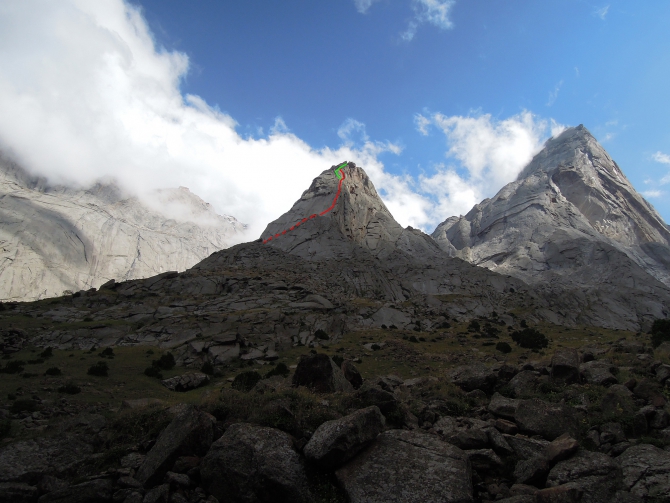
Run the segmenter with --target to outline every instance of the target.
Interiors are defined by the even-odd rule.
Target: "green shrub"
[[[163,370],[169,370],[173,368],[176,364],[174,357],[171,352],[167,352],[167,353],[161,356],[159,360],[155,361],[151,364]]]
[[[28,359],[27,364],[34,365],[40,364],[44,363],[44,359],[32,359],[34,360],[29,360]]]
[[[467,328],[469,332],[470,331],[479,332],[481,328],[479,322],[476,320],[472,320],[469,324]]]
[[[45,359],[53,356],[53,351],[51,347],[47,347],[40,353],[40,357]]]
[[[211,362],[207,361],[202,365],[201,370],[202,373],[209,375],[213,375],[215,371],[214,367]]]
[[[156,377],[154,378],[162,379],[162,374],[157,366],[152,365],[144,370],[144,374],[149,377]]]
[[[247,371],[241,373],[237,375],[232,383],[232,388],[239,391],[248,392],[261,380],[261,376],[258,372],[254,371]]]
[[[77,394],[81,392],[81,388],[78,386],[72,383],[68,383],[58,388],[58,392],[61,393],[71,394],[72,395]]]
[[[51,367],[45,371],[45,375],[56,376],[62,375],[62,371],[57,367]]]
[[[520,331],[516,331],[511,334],[512,340],[520,346],[524,348],[537,350],[548,346],[548,339],[541,333],[535,329],[531,328],[526,328]]]
[[[411,342],[416,343],[420,342],[419,341],[416,337],[417,336],[411,335],[413,336],[410,336],[408,340]]]
[[[657,319],[652,323],[651,333],[652,335],[651,340],[652,346],[655,348],[659,346],[662,342],[670,341],[670,319]]]
[[[21,375],[24,378],[29,378],[36,377],[39,375],[35,373],[25,372]]]
[[[108,372],[109,368],[106,362],[99,361],[88,369],[87,374],[90,375],[105,377],[108,376]]]
[[[375,351],[380,350],[381,348],[381,346],[377,344],[372,344],[371,347],[372,350]]]
[[[333,362],[339,367],[341,367],[342,363],[344,362],[344,358],[342,356],[338,355],[334,355],[332,358]]]
[[[526,320],[522,319],[520,323],[520,326],[523,328],[528,328],[528,326]]]
[[[267,378],[271,377],[275,375],[279,375],[285,377],[289,375],[290,371],[286,364],[282,362],[280,362],[272,369],[265,374],[265,378]]]
[[[114,358],[115,355],[113,350],[111,347],[107,347],[109,348],[106,348],[99,353],[99,356],[107,358]]]
[[[329,338],[328,334],[324,331],[324,330],[320,329],[316,331],[314,335],[317,339],[324,340],[328,340]]]
[[[512,350],[511,346],[507,343],[505,342],[498,342],[496,345],[496,350],[497,350],[503,353],[510,353]]]

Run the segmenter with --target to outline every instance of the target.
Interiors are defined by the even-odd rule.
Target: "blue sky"
[[[40,111],[78,131],[102,115],[117,114],[119,101],[126,111],[85,142],[80,136],[63,155],[62,167],[46,166],[45,160],[18,145],[23,141],[12,126],[0,127],[0,143],[12,148],[36,171],[48,171],[56,179],[89,180],[84,174],[118,176],[126,186],[157,186],[156,177],[188,186],[221,211],[252,222],[254,229],[285,211],[317,174],[346,155],[366,167],[397,220],[428,230],[453,213],[464,213],[476,202],[492,195],[514,176],[556,127],[584,124],[600,141],[634,185],[670,222],[670,102],[667,91],[670,87],[670,3],[662,0],[641,2],[564,0],[560,2],[479,0],[265,0],[225,1],[142,0],[131,3],[104,0],[94,9],[81,0],[67,0],[68,7],[40,15],[0,7],[0,23],[28,19],[37,26],[51,25],[51,36],[40,33],[20,55],[36,67],[0,82],[0,94],[10,86],[39,100],[62,76],[37,65],[46,54],[91,80],[79,114],[50,102]],[[254,188],[272,169],[290,165],[296,164],[293,186]],[[116,157],[117,162],[104,168],[81,161],[80,147],[90,156]],[[115,145],[127,136],[134,146],[125,157],[114,148],[100,150],[100,142]],[[138,159],[162,168],[135,183],[131,175],[145,169]],[[110,78],[102,85],[91,76],[104,60]],[[26,75],[52,84],[23,90]],[[0,42],[16,47],[24,35],[0,35]],[[218,134],[243,149],[230,158],[231,148],[215,139]],[[129,118],[157,115],[138,128]],[[110,53],[127,62],[110,70]],[[77,37],[56,28],[80,26]],[[72,49],[89,39],[91,50]],[[160,149],[151,138],[163,137]],[[176,137],[181,150],[174,154]],[[128,173],[117,167],[128,163]],[[189,157],[201,160],[189,165]]]

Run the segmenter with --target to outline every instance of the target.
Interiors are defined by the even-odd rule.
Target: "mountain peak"
[[[288,212],[269,224],[261,236],[264,243],[306,258],[317,259],[350,255],[354,247],[361,247],[376,256],[385,256],[397,249],[421,255],[442,253],[429,237],[411,229],[404,229],[393,217],[381,199],[366,172],[352,162],[335,165],[321,173]],[[342,178],[337,175],[338,170]]]

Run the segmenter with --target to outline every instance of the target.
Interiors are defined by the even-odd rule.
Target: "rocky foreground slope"
[[[514,181],[501,189],[496,196],[477,205],[465,216],[449,218],[437,227],[432,236],[445,252],[491,270],[516,277],[544,292],[558,298],[566,294],[582,302],[607,306],[588,323],[602,324],[612,311],[630,319],[646,311],[662,315],[653,297],[665,298],[670,287],[670,230],[656,211],[634,189],[618,166],[583,125],[566,130],[557,137],[551,139]]]
[[[244,226],[231,217],[217,215],[212,208],[185,188],[161,191],[155,195],[156,203],[162,210],[153,209],[135,198],[124,196],[115,184],[99,184],[86,190],[49,186],[44,179],[32,177],[16,164],[0,156],[0,299],[21,301],[60,296],[64,290],[75,291],[97,287],[110,279],[123,280],[147,277],[169,270],[185,270],[215,251],[228,247],[237,234],[244,230]]]

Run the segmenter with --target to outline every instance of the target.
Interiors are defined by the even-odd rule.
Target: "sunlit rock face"
[[[239,236],[245,226],[232,217],[217,215],[209,205],[184,187],[157,192],[149,205],[133,197],[126,197],[115,184],[99,184],[87,189],[48,185],[44,179],[33,177],[19,166],[4,157],[0,157],[0,300],[32,300],[61,295],[64,290],[75,291],[97,287],[110,279],[123,280],[148,277],[164,271],[185,270],[211,254],[241,240]]]
[[[660,312],[660,306],[651,306],[655,289],[666,295],[670,284],[670,231],[654,208],[637,193],[618,166],[584,126],[580,125],[550,139],[514,182],[505,186],[491,199],[484,200],[464,216],[450,218],[438,226],[432,235],[441,248],[450,255],[545,288],[552,286],[606,292],[607,303],[617,296],[617,310],[626,311],[625,296],[641,294],[648,299],[640,309]]]
[[[410,227],[404,228],[395,220],[379,196],[372,182],[363,169],[349,162],[342,170],[344,177],[339,196],[331,211],[320,215],[331,206],[337,193],[339,183],[334,166],[320,174],[289,211],[268,225],[262,235],[263,240],[273,237],[267,244],[303,257],[317,260],[332,257],[345,257],[355,248],[362,249],[379,258],[384,258],[395,252],[412,255],[416,260],[427,260],[444,254],[430,237]]]

